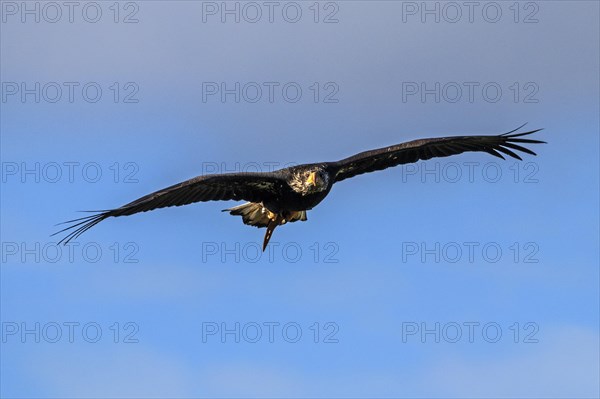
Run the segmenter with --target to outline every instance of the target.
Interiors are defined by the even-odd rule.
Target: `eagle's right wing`
[[[546,142],[522,137],[538,132],[540,129],[519,133],[515,133],[518,128],[507,133],[499,135],[458,136],[437,138],[421,139],[375,150],[363,152],[337,162],[329,163],[336,169],[335,183],[360,174],[381,170],[403,164],[412,163],[422,160],[426,160],[436,157],[445,157],[471,151],[486,152],[497,157],[504,158],[502,154],[521,160],[516,151],[536,155],[533,151],[524,146],[524,144],[537,144]]]
[[[144,196],[132,202],[117,208],[100,212],[93,215],[64,222],[73,224],[53,234],[55,235],[65,231],[75,229],[58,242],[66,244],[71,240],[76,238],[95,225],[108,217],[128,216],[136,213],[149,211],[160,208],[185,205],[198,202],[225,200],[245,200],[251,202],[260,202],[275,197],[287,184],[285,179],[275,173],[250,173],[234,173],[199,176]]]

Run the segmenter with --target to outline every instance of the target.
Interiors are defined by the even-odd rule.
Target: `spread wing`
[[[521,160],[521,157],[514,151],[519,151],[533,155],[537,155],[522,144],[536,144],[545,142],[537,140],[521,138],[537,132],[543,129],[534,130],[521,133],[513,133],[524,127],[522,126],[514,130],[500,135],[476,136],[459,136],[439,138],[421,139],[370,151],[363,152],[331,164],[337,172],[335,176],[336,182],[361,174],[376,171],[403,164],[411,163],[436,157],[445,157],[471,151],[486,152],[497,157],[504,159],[503,154]]]
[[[244,200],[252,202],[260,202],[276,196],[287,182],[276,173],[232,173],[228,174],[222,174],[199,176],[144,196],[132,202],[115,209],[102,211],[93,215],[64,222],[73,224],[51,235],[53,236],[68,230],[72,230],[58,242],[66,244],[73,239],[77,238],[86,231],[108,217],[128,216],[136,213],[149,211],[160,208],[185,205],[197,202],[224,200]]]

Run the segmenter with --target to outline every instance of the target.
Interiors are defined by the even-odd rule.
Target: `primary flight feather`
[[[70,231],[58,242],[66,244],[105,219],[112,217],[127,216],[160,208],[185,205],[197,202],[224,200],[244,200],[248,203],[224,210],[242,217],[244,224],[267,228],[263,243],[263,252],[266,247],[275,228],[286,223],[307,220],[306,211],[312,209],[325,198],[335,183],[358,175],[431,158],[449,156],[471,151],[486,152],[494,156],[504,159],[503,154],[521,160],[517,152],[537,155],[524,144],[540,144],[546,142],[523,137],[537,132],[542,129],[516,133],[522,126],[512,131],[499,135],[455,136],[451,137],[421,139],[357,154],[339,161],[299,165],[266,173],[233,173],[199,176],[152,193],[117,208],[99,212],[93,215],[68,221],[71,225],[53,234]]]

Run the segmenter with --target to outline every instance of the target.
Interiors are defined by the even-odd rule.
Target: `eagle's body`
[[[290,167],[273,172],[287,184],[282,184],[272,197],[267,197],[259,203],[251,202],[232,208],[226,209],[230,214],[242,216],[244,224],[260,227],[267,227],[263,245],[263,252],[266,247],[275,228],[286,223],[307,220],[306,211],[315,207],[327,196],[333,185],[330,176],[335,175],[336,169],[327,164],[312,164]]]
[[[266,195],[261,202],[270,210],[276,213],[286,211],[297,211],[310,210],[323,200],[327,195],[331,189],[333,183],[329,177],[335,174],[334,168],[330,167],[326,164],[306,164],[282,169],[272,172],[272,176],[282,182],[270,195]],[[314,173],[314,181],[309,180],[312,173]]]
[[[521,138],[540,130],[514,134],[515,130],[501,135],[483,136],[460,136],[417,140],[371,151],[364,152],[336,162],[327,162],[294,166],[267,173],[235,173],[200,176],[147,195],[123,206],[71,221],[76,223],[58,232],[76,228],[59,242],[67,243],[106,218],[124,216],[170,206],[179,206],[201,201],[224,200],[247,200],[247,203],[225,210],[231,214],[242,216],[244,224],[267,228],[263,244],[263,251],[268,243],[275,228],[286,223],[307,220],[306,211],[315,207],[327,196],[335,183],[357,175],[399,165],[437,157],[443,157],[470,151],[483,151],[504,159],[501,152],[517,159],[521,159],[513,150],[535,155],[533,151],[521,145],[543,143],[543,141]]]

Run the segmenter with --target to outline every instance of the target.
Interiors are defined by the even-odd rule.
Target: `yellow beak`
[[[309,185],[316,186],[316,172],[311,172],[307,180],[307,182]]]

